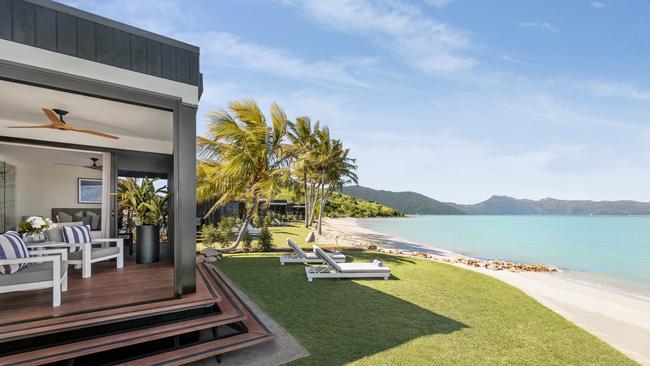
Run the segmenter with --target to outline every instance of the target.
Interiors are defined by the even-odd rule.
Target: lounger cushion
[[[336,271],[341,272],[341,267],[339,266],[341,265],[336,262],[326,253],[319,247],[315,245],[313,245],[313,250],[315,255],[316,255],[320,258],[326,263],[336,270]]]
[[[313,258],[317,258],[318,257],[314,254],[310,253],[309,254],[305,252],[296,244],[290,239],[287,239],[287,242],[290,247],[300,256],[304,258],[308,258],[310,254]]]
[[[91,260],[92,260],[109,256],[119,254],[119,247],[102,247],[100,248],[91,248]],[[77,261],[82,260],[82,251],[76,251],[78,252],[71,253],[68,255],[68,259]]]
[[[334,259],[344,259],[347,257],[343,254],[329,254],[327,255]],[[306,253],[306,259],[318,259],[318,257],[316,254],[312,253]]]
[[[51,281],[53,278],[53,273],[52,266],[54,262],[44,262],[42,263],[33,263],[28,267],[13,274],[9,275],[0,275],[0,286],[6,286],[24,284],[46,281]],[[65,274],[68,265],[66,261],[61,261],[61,277]]]
[[[17,232],[10,231],[0,235],[0,259],[12,259],[29,258],[30,255],[26,246],[20,235]],[[17,264],[12,264],[0,265],[0,273],[7,274],[13,274],[28,267],[30,263],[21,263]]]
[[[339,265],[341,269],[340,272],[345,273],[390,273],[390,269],[387,267],[379,267],[371,263],[340,263]]]

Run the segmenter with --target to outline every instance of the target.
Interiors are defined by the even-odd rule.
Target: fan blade
[[[82,165],[73,164],[65,163],[54,163],[57,165],[69,166],[80,167],[88,168],[90,166]]]
[[[64,124],[56,115],[52,110],[44,108],[42,108],[42,110],[52,123],[53,126],[56,126]]]
[[[78,132],[85,133],[98,136],[103,137],[114,139],[119,139],[119,137],[112,135],[92,130],[91,130],[80,128],[73,127],[68,125],[67,130]]]
[[[46,124],[48,125],[44,125],[26,126],[7,126],[10,128],[53,128],[51,124]]]
[[[85,165],[81,165],[64,163],[54,163],[57,165],[70,166],[77,167],[86,168],[94,170],[102,170],[102,166]]]

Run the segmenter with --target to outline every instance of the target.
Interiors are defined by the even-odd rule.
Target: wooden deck
[[[180,364],[273,340],[273,335],[239,299],[212,268],[202,264],[197,267],[197,292],[179,299],[171,298],[173,269],[169,262],[150,265],[126,265],[122,271],[116,271],[112,263],[97,268],[91,279],[84,280],[74,271],[61,307],[52,309],[49,303],[51,292],[35,290],[33,294],[23,293],[23,298],[14,294],[1,298],[3,305],[0,311],[0,365],[34,365],[71,360],[78,364],[102,364],[102,359],[121,354],[130,355],[142,349],[155,349],[148,354],[134,359],[120,358],[118,363],[145,364]],[[159,346],[169,339],[174,339],[168,346]],[[225,334],[217,335],[227,327]],[[16,350],[26,344],[28,348]],[[231,325],[236,331],[228,330]],[[3,306],[7,300],[10,306]],[[178,339],[186,339],[185,344]],[[127,329],[124,324],[132,327]]]
[[[81,271],[69,266],[68,291],[62,294],[62,304],[58,307],[52,307],[52,289],[1,294],[0,301],[3,305],[0,309],[0,329],[7,324],[80,314],[86,312],[119,307],[129,305],[173,298],[173,268],[172,263],[167,261],[150,264],[137,264],[133,261],[127,261],[123,269],[116,269],[114,261],[94,263],[92,267],[93,271],[92,277],[85,279],[81,278]]]

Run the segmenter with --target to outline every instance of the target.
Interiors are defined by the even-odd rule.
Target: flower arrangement
[[[29,243],[38,243],[45,242],[47,239],[46,231],[57,226],[48,218],[44,218],[36,216],[33,216],[28,218],[19,224],[18,231],[22,234],[25,241]]]
[[[19,232],[22,234],[30,234],[41,233],[46,231],[57,226],[48,218],[44,218],[36,216],[32,216],[20,223],[19,228]]]

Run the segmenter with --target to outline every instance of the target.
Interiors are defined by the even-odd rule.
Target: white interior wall
[[[51,208],[101,208],[101,204],[78,204],[77,178],[91,178],[102,179],[102,171],[79,167],[63,166],[47,164],[45,165],[16,165],[16,206],[17,222],[21,221],[23,216],[34,215],[51,218]]]

